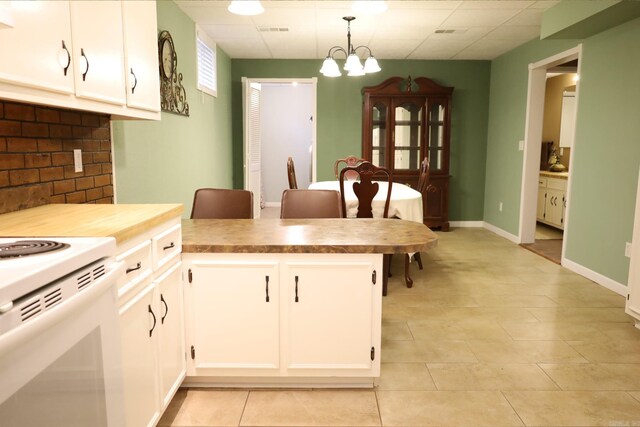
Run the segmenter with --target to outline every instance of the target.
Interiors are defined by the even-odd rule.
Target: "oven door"
[[[0,425],[27,427],[55,426],[76,427],[121,426],[125,425],[121,367],[120,344],[117,315],[117,292],[115,284],[118,276],[123,272],[123,263],[111,263],[108,272],[90,286],[51,309],[0,336]]]

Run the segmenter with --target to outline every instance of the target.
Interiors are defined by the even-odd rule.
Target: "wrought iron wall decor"
[[[182,73],[177,72],[177,56],[172,38],[168,31],[161,31],[159,35],[158,46],[161,101],[161,109],[164,111],[189,116],[189,107],[185,89],[182,83],[183,78]]]

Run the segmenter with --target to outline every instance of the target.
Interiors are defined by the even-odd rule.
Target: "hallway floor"
[[[437,248],[422,255],[425,269],[421,271],[412,263],[413,289],[406,288],[402,279],[402,257],[395,257],[387,296],[383,300],[382,363],[381,376],[374,390],[228,390],[180,389],[161,421],[159,426],[640,426],[640,333],[624,310],[624,298],[486,230],[473,228],[437,233],[440,240]]]

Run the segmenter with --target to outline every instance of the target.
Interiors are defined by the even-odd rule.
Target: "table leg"
[[[409,274],[410,261],[410,257],[409,254],[405,254],[405,280],[407,288],[411,288],[413,284],[413,280],[411,278]]]

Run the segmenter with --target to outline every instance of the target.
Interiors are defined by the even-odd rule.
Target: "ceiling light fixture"
[[[326,77],[340,77],[341,73],[337,64],[333,56],[338,52],[344,53],[347,58],[343,69],[348,72],[347,76],[359,76],[376,72],[381,71],[379,64],[372,54],[371,50],[365,45],[354,47],[351,43],[350,22],[356,19],[354,16],[347,16],[342,19],[347,21],[347,48],[345,49],[339,46],[334,46],[330,48],[327,56],[324,61],[320,72]],[[355,51],[362,48],[368,51],[368,56],[363,67]]]
[[[228,11],[235,14],[249,16],[256,15],[260,14],[264,12],[264,8],[260,3],[260,1],[246,0],[233,0],[228,7]]]

